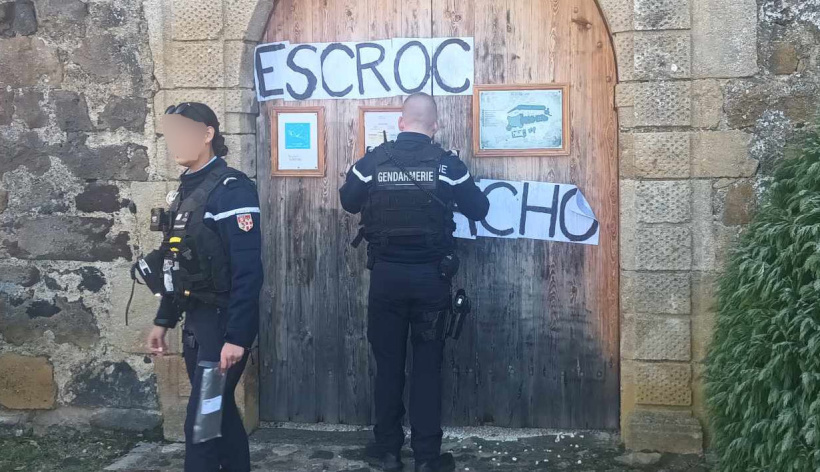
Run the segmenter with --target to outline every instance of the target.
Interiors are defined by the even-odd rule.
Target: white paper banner
[[[292,44],[288,41],[258,45],[254,53],[255,80],[258,101],[281,99],[288,101],[315,99],[362,99],[388,97],[424,92],[440,95],[472,95],[474,74],[474,42],[472,37],[457,38],[398,38],[378,41]]]
[[[490,201],[490,209],[485,219],[479,222],[472,222],[460,213],[455,213],[454,218],[456,225],[454,236],[458,238],[471,239],[478,237],[509,238],[523,238],[594,245],[599,244],[599,223],[581,191],[575,185],[528,181],[520,182],[496,180],[481,180],[476,183]]]

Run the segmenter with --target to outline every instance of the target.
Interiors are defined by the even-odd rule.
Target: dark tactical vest
[[[419,188],[388,156],[384,146],[390,146],[389,152],[422,187],[432,194],[438,196],[437,191],[438,176],[441,158],[447,153],[437,144],[429,144],[421,150],[412,152],[396,149],[392,142],[383,144],[369,152],[375,153],[375,169],[367,200],[363,209],[361,222],[364,237],[371,245],[377,248],[388,245],[391,239],[400,238],[404,241],[418,237],[421,242],[433,247],[450,247],[455,226],[451,204],[444,207]]]
[[[204,222],[206,204],[211,193],[228,178],[248,179],[242,172],[228,167],[213,169],[191,194],[180,200],[179,192],[171,205],[169,216],[173,220],[164,238],[170,247],[163,266],[164,272],[169,265],[173,266],[172,285],[175,293],[225,307],[231,284],[230,262],[218,233],[207,227]],[[166,292],[169,287],[166,281]]]

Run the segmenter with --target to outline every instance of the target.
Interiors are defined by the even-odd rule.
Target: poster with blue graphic
[[[283,112],[278,114],[277,152],[277,167],[274,171],[298,171],[319,170],[318,115],[314,112]]]
[[[310,149],[310,135],[311,137],[310,128],[310,123],[285,123],[285,149]]]

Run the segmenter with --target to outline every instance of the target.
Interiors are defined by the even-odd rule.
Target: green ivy
[[[706,367],[706,392],[713,435],[713,446],[719,457],[718,470],[728,472],[820,471],[820,134],[815,130],[807,134],[800,157],[781,162],[754,218],[741,237],[718,284],[716,327]]]

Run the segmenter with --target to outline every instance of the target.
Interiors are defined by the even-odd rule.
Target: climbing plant
[[[718,283],[715,331],[707,361],[706,390],[714,447],[719,457],[718,470],[728,472],[820,471],[820,133],[815,129],[805,134],[798,157],[780,162],[753,220],[740,238]]]

